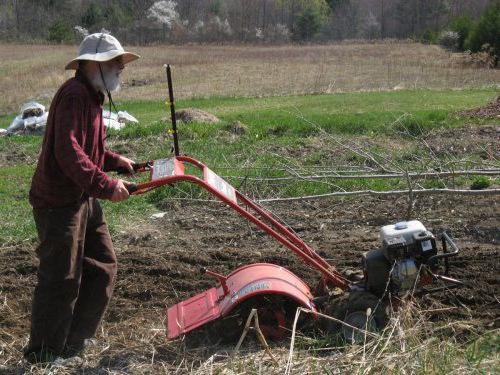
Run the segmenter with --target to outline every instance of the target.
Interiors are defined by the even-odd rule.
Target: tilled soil
[[[104,321],[110,343],[126,334],[130,327],[143,328],[147,325],[161,328],[165,308],[215,285],[215,280],[200,274],[200,268],[205,267],[218,273],[227,274],[239,266],[255,262],[270,262],[285,266],[314,286],[319,277],[318,273],[306,266],[288,250],[219,203],[198,203],[177,202],[166,205],[167,215],[161,219],[151,219],[140,227],[113,236],[120,264],[115,294]],[[446,229],[452,234],[461,250],[460,255],[451,261],[451,276],[464,281],[466,286],[458,290],[443,292],[421,299],[428,305],[450,306],[454,308],[441,315],[435,315],[433,319],[467,320],[476,326],[479,331],[500,327],[499,289],[500,221],[498,196],[470,197],[430,196],[417,200],[414,218],[421,220],[434,234]],[[359,268],[360,254],[378,246],[378,233],[380,226],[401,220],[407,208],[407,198],[336,198],[302,202],[281,202],[266,206],[340,270]],[[36,276],[35,244],[25,244],[2,249],[0,261],[0,297],[3,304],[0,317],[0,341],[14,345],[19,351],[26,342],[29,326],[30,303]]]

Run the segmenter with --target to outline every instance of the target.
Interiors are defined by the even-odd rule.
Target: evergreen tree
[[[467,15],[465,16],[459,17],[453,20],[450,26],[450,30],[455,32],[458,34],[457,49],[464,52],[465,42],[469,35],[474,25],[472,20]]]
[[[328,3],[324,0],[291,0],[287,1],[282,1],[284,4],[288,4],[292,18],[292,33],[295,40],[310,40],[319,32],[321,28],[327,21],[330,10]]]
[[[487,8],[476,25],[472,30],[469,37],[466,42],[466,48],[470,49],[473,52],[477,52],[483,50],[488,52],[492,57],[494,61],[494,66],[498,66],[498,63],[500,55],[500,0],[497,0]]]

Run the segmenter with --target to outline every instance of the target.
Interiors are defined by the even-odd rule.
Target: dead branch
[[[410,194],[408,190],[375,191],[375,190],[361,190],[363,191],[341,192],[336,192],[318,195],[287,198],[260,199],[256,202],[262,203],[267,202],[285,201],[304,200],[317,199],[336,196],[353,196],[368,195],[377,196],[400,195],[405,195]],[[418,190],[413,190],[413,194],[420,195],[431,195],[435,194],[452,195],[500,195],[500,189],[469,190],[449,189],[420,189]]]
[[[478,169],[474,170],[463,170],[439,172],[418,172],[398,173],[376,174],[347,174],[338,174],[342,172],[329,171],[330,174],[317,175],[311,175],[303,176],[293,172],[294,176],[282,177],[261,177],[235,176],[227,175],[222,177],[226,179],[238,179],[256,181],[278,181],[295,180],[299,179],[304,180],[315,180],[332,178],[333,179],[384,179],[405,178],[408,176],[412,178],[446,177],[471,176],[477,176],[481,175],[488,176],[500,176],[500,169],[495,169],[487,170]]]

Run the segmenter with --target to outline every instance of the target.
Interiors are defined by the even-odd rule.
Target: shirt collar
[[[103,93],[95,89],[91,83],[85,75],[79,70],[77,70],[75,74],[75,78],[86,86],[93,100],[98,104],[102,106],[104,102],[105,97]]]

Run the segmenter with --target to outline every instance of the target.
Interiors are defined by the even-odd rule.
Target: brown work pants
[[[37,252],[39,258],[38,281],[33,296],[30,340],[25,354],[47,351],[57,354],[63,353],[65,346],[76,347],[83,345],[84,340],[93,336],[101,320],[112,294],[117,264],[109,232],[99,203],[91,197],[74,206],[49,209],[33,209],[34,217],[40,242]]]

